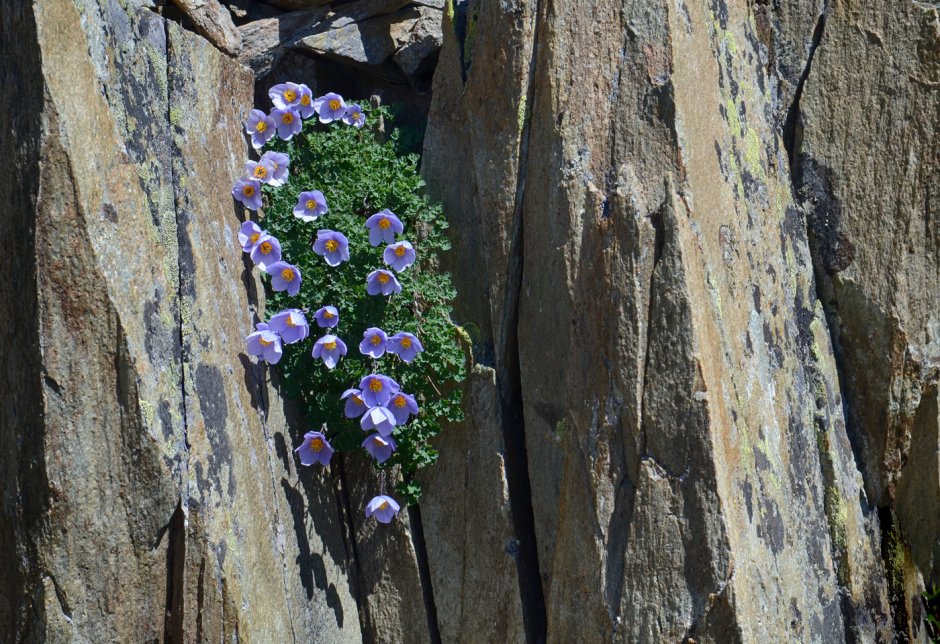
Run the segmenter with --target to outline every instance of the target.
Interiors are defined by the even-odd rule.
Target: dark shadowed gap
[[[518,541],[518,551],[515,557],[526,639],[529,644],[539,644],[547,640],[547,616],[539,562],[525,432],[518,334],[520,301],[524,262],[524,224],[523,209],[531,120],[525,120],[520,140],[517,186],[514,205],[514,217],[507,273],[503,317],[496,349],[497,357],[496,381],[499,394],[505,457],[506,477],[514,532]],[[533,47],[528,72],[527,105],[531,106],[530,115],[534,114],[535,77],[540,31],[539,26],[543,16],[543,3],[539,0],[536,6],[536,20],[533,32]]]
[[[822,13],[818,17],[814,30],[811,44],[806,63],[798,81],[793,100],[788,109],[783,129],[784,146],[788,155],[791,180],[794,186],[798,183],[796,177],[798,171],[797,164],[797,159],[802,140],[802,125],[800,115],[800,103],[805,83],[809,75],[815,53],[822,39],[825,28],[827,6],[824,6]]]
[[[412,542],[415,550],[417,563],[428,627],[429,638],[432,644],[441,644],[441,637],[429,566],[429,561],[420,507],[417,505],[407,507],[410,522]]]
[[[0,97],[0,113],[5,114],[5,125],[0,130],[0,168],[16,190],[10,190],[1,216],[6,230],[18,241],[0,258],[3,274],[16,277],[0,281],[0,353],[8,358],[0,368],[0,388],[3,392],[0,419],[0,494],[5,501],[0,505],[0,559],[4,562],[0,579],[0,633],[6,632],[10,642],[45,639],[40,593],[42,580],[38,564],[41,560],[37,543],[46,533],[50,490],[46,468],[43,376],[43,358],[40,346],[41,314],[36,259],[41,239],[36,211],[44,146],[43,122],[47,116],[45,84],[33,3],[25,0],[3,0],[0,11],[0,82],[5,90]]]
[[[185,562],[185,531],[183,510],[180,502],[174,512],[167,526],[166,586],[165,607],[164,638],[164,644],[175,644],[184,642],[183,589]]]
[[[908,625],[910,620],[906,598],[903,560],[909,555],[892,508],[879,508],[878,512],[881,529],[881,555],[884,562],[889,604],[891,610],[896,641],[901,642],[910,641]]]

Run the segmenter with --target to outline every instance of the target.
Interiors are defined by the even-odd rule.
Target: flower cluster
[[[373,362],[372,373],[360,379],[357,386],[342,393],[345,418],[357,421],[367,435],[360,445],[379,465],[387,462],[399,448],[394,434],[420,412],[415,395],[404,392],[396,379],[378,372],[377,360],[388,354],[410,365],[424,349],[417,335],[403,330],[390,335],[376,326],[365,329],[358,351]],[[330,93],[315,99],[306,84],[282,83],[269,89],[273,107],[268,115],[254,108],[244,124],[257,151],[277,136],[286,142],[301,132],[305,120],[316,115],[322,125],[338,121],[354,128],[362,128],[366,120],[360,105],[347,105],[341,95]],[[375,268],[364,278],[366,295],[392,297],[403,291],[398,276],[415,263],[417,256],[413,243],[397,237],[405,233],[402,220],[387,208],[367,217],[363,223],[371,247],[383,246],[381,256],[387,268]],[[242,248],[269,278],[272,290],[294,297],[300,292],[302,280],[300,268],[283,260],[281,241],[253,221],[244,222],[237,237]],[[246,339],[247,352],[272,365],[280,361],[286,346],[309,338],[308,308],[285,308],[257,327]],[[281,152],[267,151],[256,161],[249,161],[233,187],[232,196],[250,210],[261,210],[263,187],[278,188],[289,181],[290,158]],[[328,370],[334,370],[348,353],[347,345],[339,335],[340,311],[337,306],[319,301],[311,317],[323,334],[313,341],[312,357]],[[315,231],[310,249],[332,269],[350,261],[350,240],[342,231],[323,228]],[[308,431],[296,451],[302,465],[328,465],[334,452],[325,423],[320,431]],[[317,189],[301,190],[292,211],[294,218],[305,224],[314,223],[331,212],[324,193]],[[366,515],[386,524],[393,520],[401,506],[383,491],[366,505]],[[304,259],[305,270],[311,269]]]

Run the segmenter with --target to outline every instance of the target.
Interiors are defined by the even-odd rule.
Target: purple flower
[[[273,176],[274,170],[274,165],[268,160],[263,158],[258,161],[249,161],[245,164],[244,171],[245,175],[263,184],[268,183]]]
[[[257,210],[262,206],[261,191],[261,185],[258,181],[251,179],[241,178],[236,181],[233,187],[232,193],[234,198],[238,201],[242,202],[244,206],[252,210]]]
[[[275,107],[280,110],[293,109],[300,105],[301,95],[301,88],[296,84],[289,82],[276,85],[270,88],[268,93]]]
[[[368,407],[382,407],[387,405],[392,395],[400,391],[400,386],[393,380],[387,376],[380,374],[372,374],[363,378],[359,384],[363,400]]]
[[[339,322],[339,317],[338,310],[332,306],[325,306],[315,311],[314,316],[320,328],[329,328],[336,327]]]
[[[243,223],[238,234],[238,240],[242,247],[244,252],[250,252],[262,234],[262,229],[254,222],[249,220]]]
[[[344,100],[340,95],[333,93],[327,93],[327,94],[314,100],[313,105],[319,117],[319,121],[325,124],[330,123],[335,120],[339,120],[345,115],[346,107]]]
[[[260,163],[268,162],[273,168],[272,176],[268,182],[270,186],[275,187],[285,184],[288,178],[289,165],[290,161],[289,157],[285,154],[273,151],[267,151],[261,156]]]
[[[383,255],[384,262],[397,272],[401,272],[413,264],[416,258],[416,254],[410,242],[406,241],[402,241],[387,246]]]
[[[342,119],[345,124],[360,128],[365,124],[365,116],[361,108],[358,104],[352,104],[346,107],[345,112]]]
[[[319,230],[317,234],[317,238],[312,247],[314,252],[318,255],[323,256],[329,266],[337,266],[344,261],[348,261],[350,257],[348,247],[348,240],[342,233],[330,230]]]
[[[304,84],[299,84],[300,95],[299,104],[297,108],[302,118],[306,119],[313,115],[314,109],[312,104],[313,98],[310,88]]]
[[[326,437],[322,432],[316,431],[305,433],[303,443],[295,450],[299,455],[302,465],[308,466],[317,463],[324,465],[328,465],[333,454],[333,450]]]
[[[267,266],[280,261],[282,250],[278,240],[266,232],[263,232],[250,252],[251,260],[263,270]]]
[[[367,277],[367,293],[370,295],[386,295],[396,294],[401,292],[401,285],[393,273],[382,269],[378,269],[370,273]]]
[[[281,339],[274,331],[270,330],[268,325],[264,323],[258,323],[256,326],[256,331],[250,334],[246,338],[247,352],[251,355],[260,357],[270,364],[276,364],[280,359],[282,355]]]
[[[291,344],[303,340],[309,336],[309,325],[302,311],[298,309],[286,309],[281,311],[272,317],[269,322],[270,328],[280,334],[285,344]]]
[[[264,271],[272,276],[272,288],[276,291],[287,291],[288,295],[293,296],[299,292],[301,283],[301,273],[297,267],[282,261],[278,261],[274,263],[265,266]]]
[[[326,200],[322,192],[318,190],[300,192],[297,204],[293,210],[293,214],[298,218],[306,222],[310,222],[316,220],[319,216],[328,212],[328,208]]]
[[[327,368],[332,369],[336,366],[341,356],[347,355],[347,348],[344,342],[337,336],[328,334],[317,340],[313,348],[312,354],[315,359],[322,359]]]
[[[348,418],[354,418],[359,416],[366,411],[366,407],[361,395],[361,390],[352,388],[347,390],[342,394],[341,399],[346,400],[344,411],[344,415]]]
[[[362,354],[370,356],[377,359],[384,355],[386,349],[387,335],[382,329],[371,327],[364,332],[363,339],[359,345],[359,349]]]
[[[265,145],[275,133],[276,124],[273,119],[260,110],[256,109],[252,109],[244,123],[247,133],[251,135],[252,144],[255,149],[259,149]]]
[[[365,225],[370,232],[369,235],[370,244],[374,247],[380,245],[383,241],[388,244],[395,243],[395,235],[403,232],[403,225],[399,218],[388,209],[385,209],[371,216],[366,220]]]
[[[382,523],[387,524],[393,520],[400,510],[399,504],[391,497],[384,495],[379,495],[370,500],[365,509],[365,514],[366,518],[373,517],[378,521]]]
[[[407,332],[399,332],[389,338],[387,346],[388,352],[398,356],[408,364],[420,353],[424,351],[422,344],[415,335]]]
[[[417,415],[419,411],[418,406],[413,396],[400,391],[391,398],[388,408],[395,417],[397,425],[404,425],[408,420],[410,415]]]
[[[390,410],[383,406],[369,408],[363,415],[360,421],[360,425],[363,431],[376,430],[381,436],[388,436],[393,432],[394,428],[397,424],[395,417]]]
[[[384,437],[379,434],[373,434],[364,439],[361,445],[365,449],[375,458],[378,463],[382,463],[389,459],[394,451],[398,448],[392,436]]]
[[[297,112],[291,109],[284,110],[276,109],[271,110],[271,117],[276,124],[278,136],[285,141],[290,140],[293,136],[301,131],[302,125],[302,120]]]

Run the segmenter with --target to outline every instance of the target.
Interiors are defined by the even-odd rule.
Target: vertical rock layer
[[[13,115],[13,129],[3,131],[4,167],[19,185],[3,221],[20,242],[5,256],[4,267],[17,283],[5,280],[3,353],[19,360],[5,360],[2,385],[9,394],[3,413],[3,549],[12,569],[0,586],[0,630],[18,641],[101,641],[253,639],[304,640],[311,631],[322,641],[354,641],[362,639],[335,495],[329,478],[316,486],[299,482],[290,448],[298,439],[267,373],[238,354],[253,321],[260,287],[234,238],[241,221],[228,192],[247,155],[240,122],[253,96],[253,76],[196,36],[131,3],[54,1],[4,4],[3,45],[18,58],[1,66],[10,92],[4,94],[4,113]]]
[[[523,471],[508,461],[507,477],[531,489],[531,534],[539,575],[519,580],[543,595],[547,639],[752,641],[767,632],[797,639],[884,641],[899,633],[923,638],[922,615],[898,620],[899,611],[917,612],[918,571],[930,577],[938,541],[931,517],[937,515],[936,388],[929,355],[935,285],[926,281],[937,269],[930,220],[930,180],[937,172],[933,129],[939,104],[932,81],[937,9],[917,2],[866,13],[840,2],[756,3],[715,1],[627,2],[582,6],[553,3],[455,3],[448,14],[425,149],[424,170],[433,194],[442,198],[455,224],[455,271],[462,290],[457,315],[480,326],[476,353],[497,368],[497,395],[511,413],[501,418],[504,436],[525,436]],[[878,236],[886,217],[894,237],[865,243],[872,258],[851,288],[884,292],[883,312],[898,298],[910,303],[907,324],[925,338],[911,350],[866,331],[855,334],[859,361],[846,367],[851,350],[830,293],[838,294],[824,253],[838,259],[853,241],[828,204],[840,196],[830,168],[811,175],[821,156],[834,156],[849,168],[874,154],[889,123],[908,133],[878,165],[909,166],[910,181],[887,182],[873,170],[855,176],[858,229]],[[880,516],[892,507],[877,479],[887,426],[879,415],[857,420],[867,406],[887,411],[907,408],[924,453],[895,465],[902,496],[928,495],[897,506],[901,540],[910,539],[916,562],[901,576],[908,609],[898,605],[894,570],[885,571]],[[886,203],[902,198],[905,226],[896,223],[867,191],[879,191]],[[901,51],[883,54],[888,31],[920,34]],[[890,91],[880,71],[889,59],[907,79]],[[868,310],[851,307],[851,325],[882,325]],[[862,23],[879,23],[882,51]],[[881,377],[877,392],[856,384]],[[902,396],[907,406],[875,401]],[[913,373],[904,384],[890,372]],[[903,273],[905,289],[889,288]],[[859,58],[871,49],[884,60]],[[815,76],[827,64],[828,79]]]

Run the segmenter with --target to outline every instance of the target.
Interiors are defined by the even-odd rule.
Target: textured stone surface
[[[930,3],[910,2],[887,5],[879,12],[863,12],[850,5],[834,4],[827,15],[799,106],[794,177],[807,214],[811,242],[826,310],[832,325],[847,402],[849,427],[865,474],[866,489],[880,507],[898,506],[901,530],[922,573],[936,584],[940,579],[936,559],[940,537],[934,517],[940,516],[936,453],[940,452],[936,391],[940,373],[940,233],[936,224],[940,183],[940,9]],[[845,75],[849,66],[857,72],[851,82]]]
[[[476,353],[495,359],[499,396],[520,407],[548,640],[678,641],[751,641],[770,631],[792,639],[886,641],[898,630],[915,639],[924,636],[920,624],[898,622],[884,566],[879,515],[863,486],[857,447],[843,417],[842,366],[834,357],[827,314],[816,298],[817,270],[800,203],[794,203],[785,130],[818,38],[819,3],[756,4],[740,2],[596,3],[589,15],[576,6],[542,5],[535,28],[501,31],[493,25],[516,24],[532,5],[490,6],[471,2],[455,5],[438,68],[423,165],[432,193],[442,197],[455,223],[455,267],[466,267],[457,313],[463,322],[480,324]],[[934,489],[934,449],[908,467],[920,490]],[[856,74],[847,59],[834,73],[845,83]],[[511,64],[536,43],[532,66]],[[920,532],[929,528],[929,508],[920,508]],[[931,553],[929,537],[917,546]],[[454,182],[455,166],[467,173]]]
[[[442,5],[434,2],[412,2],[408,0],[359,0],[350,3],[299,10],[272,18],[250,22],[240,28],[244,46],[238,58],[261,76],[267,74],[289,50],[327,59],[382,75],[413,80],[425,75],[432,69],[441,45]]]
[[[241,35],[235,26],[230,13],[218,0],[172,0],[176,5],[192,21],[198,32],[204,36],[217,47],[227,54],[234,56],[238,54],[241,48]]]
[[[495,376],[493,369],[476,366],[469,379],[465,408],[468,420],[460,426],[448,428],[436,442],[442,454],[436,466],[426,472],[421,507],[424,531],[428,538],[428,558],[442,642],[525,641],[516,559],[519,546],[513,527]]]
[[[142,9],[55,0],[39,4],[15,3],[4,9],[4,48],[20,52],[21,65],[2,72],[15,88],[22,69],[31,71],[31,111],[20,116],[16,135],[2,138],[11,172],[23,177],[24,193],[7,216],[28,241],[4,261],[5,270],[20,270],[22,307],[4,307],[3,346],[15,341],[33,365],[32,377],[3,372],[13,392],[12,412],[4,412],[3,547],[9,562],[19,561],[0,586],[2,631],[24,641],[109,641],[298,638],[317,631],[319,641],[359,641],[361,633],[332,480],[300,484],[291,447],[302,432],[258,368],[241,353],[241,340],[251,327],[260,286],[234,240],[240,221],[228,192],[247,155],[240,122],[253,94],[252,76],[201,38]]]

